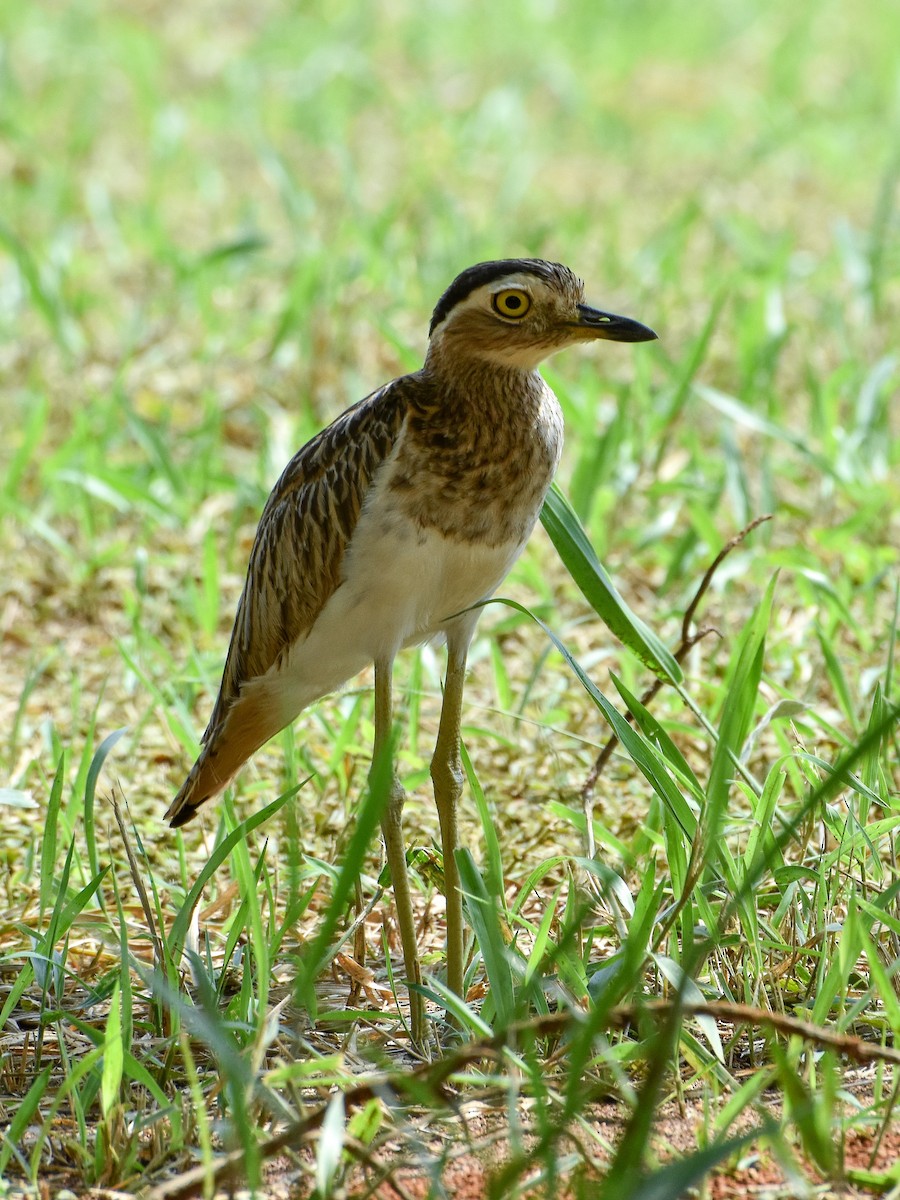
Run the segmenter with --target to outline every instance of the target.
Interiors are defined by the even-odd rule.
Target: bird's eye
[[[531,298],[526,291],[515,288],[509,288],[494,294],[492,298],[492,304],[495,311],[502,317],[516,319],[524,317],[531,307]]]

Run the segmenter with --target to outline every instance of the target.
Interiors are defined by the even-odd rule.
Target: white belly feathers
[[[436,531],[419,527],[396,509],[381,479],[368,497],[345,557],[342,583],[327,602],[308,633],[266,677],[279,693],[280,706],[292,718],[301,708],[335,690],[374,661],[390,661],[402,647],[419,644],[444,632],[454,617],[493,594],[523,549],[527,536],[517,543],[495,546],[451,540]],[[471,632],[481,612],[477,610],[463,619]]]

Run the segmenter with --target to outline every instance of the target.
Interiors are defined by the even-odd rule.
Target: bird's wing
[[[204,747],[164,817],[174,828],[187,823],[200,805],[220,792],[249,757],[284,725],[283,713],[272,706],[266,687],[253,686],[311,627],[340,582],[342,561],[372,479],[391,454],[416,393],[404,376],[350,408],[298,452],[285,469],[264,508],[251,553],[247,577],[238,608],[218,697],[202,741]]]
[[[343,557],[374,474],[391,453],[409,407],[403,378],[379,390],[350,408],[297,452],[285,469],[267,501],[257,529],[216,704],[202,740],[205,744],[220,727],[246,681],[264,675],[312,625],[339,583]]]

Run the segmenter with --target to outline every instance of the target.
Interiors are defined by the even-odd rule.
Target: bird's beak
[[[638,342],[656,340],[657,334],[648,327],[632,319],[604,312],[587,305],[581,304],[577,306],[578,316],[577,327],[586,331],[592,337],[623,342]]]

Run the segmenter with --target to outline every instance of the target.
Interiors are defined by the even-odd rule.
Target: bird
[[[449,991],[461,996],[464,976],[464,922],[458,866],[458,807],[463,787],[460,729],[467,654],[483,604],[493,595],[527,544],[559,462],[564,438],[560,403],[537,369],[542,360],[569,346],[599,340],[638,342],[656,339],[653,330],[631,318],[614,315],[586,303],[583,283],[567,266],[539,259],[513,258],[479,263],[460,272],[433,308],[425,360],[420,370],[396,378],[347,409],[296,453],[276,483],[259,520],[219,689],[198,757],[165,815],[172,828],[181,827],[227,786],[250,756],[307,708],[374,663],[374,739],[371,780],[380,766],[389,786],[381,823],[410,998],[410,1037],[420,1045],[425,1030],[419,959],[402,824],[405,794],[392,761],[392,668],[400,649],[438,639],[446,641],[447,665],[431,774],[442,842],[446,904],[446,980]]]

